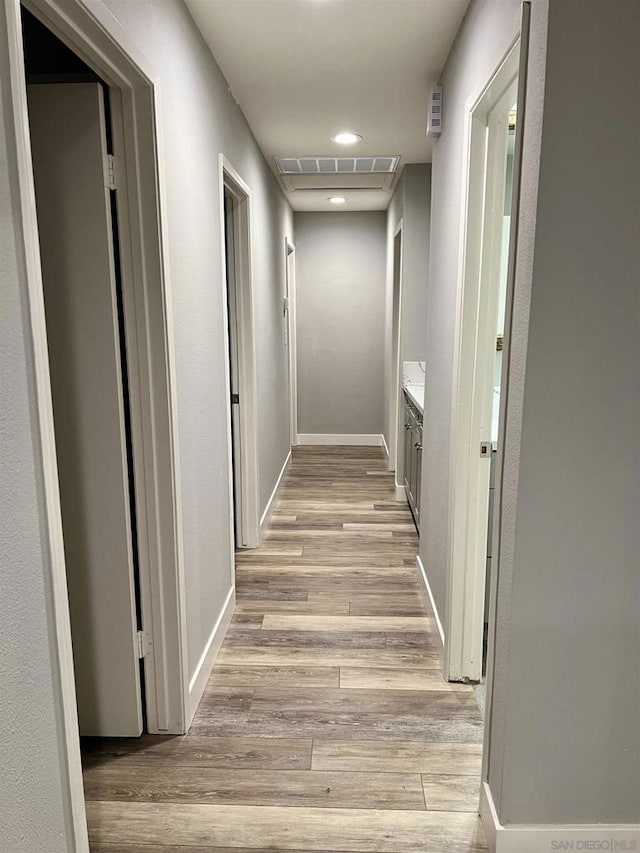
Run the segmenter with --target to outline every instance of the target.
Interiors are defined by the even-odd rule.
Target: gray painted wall
[[[389,305],[393,295],[393,269],[392,265],[394,234],[401,220],[403,221],[402,266],[402,311],[400,337],[400,361],[421,361],[425,360],[429,263],[431,192],[431,164],[418,164],[405,165],[387,211],[387,248],[388,256],[387,301]],[[390,327],[393,312],[388,309],[386,314],[385,347],[386,368],[385,375],[385,438],[389,447],[390,392],[394,367],[391,360],[392,346],[392,331]],[[400,409],[399,424],[404,419]]]
[[[403,275],[401,347],[401,360],[420,361],[425,360],[429,263],[431,190],[431,164],[408,164],[404,171]]]
[[[386,214],[382,212],[342,212],[338,213],[300,213],[295,215],[297,274],[297,300],[298,432],[317,434],[381,434],[383,429],[384,359],[383,348],[386,275]]]
[[[161,98],[160,130],[168,169],[165,174],[175,342],[186,583],[189,666],[192,673],[212,632],[231,583],[226,438],[223,322],[218,185],[218,154],[223,151],[252,190],[255,307],[257,334],[260,485],[261,509],[265,507],[289,451],[287,366],[282,309],[284,286],[284,236],[292,236],[291,212],[219,70],[185,6],[177,0],[143,2],[105,0],[108,7],[158,72]]]
[[[466,103],[471,96],[480,94],[500,60],[508,51],[519,28],[521,5],[520,0],[478,0],[471,4],[449,56],[442,77],[444,100],[442,137],[433,145],[430,258],[425,355],[426,367],[420,555],[426,570],[437,608],[443,623],[446,611],[446,577],[448,553],[451,431],[454,356],[459,295],[458,278],[461,203],[463,190],[464,130]]]
[[[640,168],[637,155],[640,145],[637,99],[640,70],[640,8],[635,0],[619,0],[612,16],[609,4],[564,0],[550,5],[539,189],[530,292],[526,372],[517,371],[512,384],[517,408],[507,412],[507,430],[519,428],[519,462],[508,444],[505,454],[505,505],[509,506],[500,558],[499,619],[489,762],[489,782],[503,824],[637,823],[640,819],[640,539],[638,523],[640,516],[640,386],[637,378],[640,355]],[[514,337],[511,361],[524,363],[520,324]],[[517,300],[526,295],[528,282],[516,280]]]
[[[284,286],[284,237],[293,235],[291,211],[211,55],[183,4],[177,0],[107,1],[106,5],[151,63],[159,81],[158,129],[168,168],[165,175],[167,225],[175,348],[189,665],[193,674],[230,588],[231,544],[227,482],[223,316],[217,153],[224,152],[253,190],[254,277],[257,323],[261,503],[264,508],[289,451],[287,369],[281,299]],[[0,247],[2,302],[0,413],[2,430],[2,475],[0,479],[0,504],[4,510],[0,555],[0,637],[6,653],[1,663],[0,716],[2,759],[0,820],[4,844],[15,853],[63,853],[70,848],[65,812],[66,773],[57,710],[60,706],[51,641],[52,621],[43,509],[42,460],[37,457],[35,391],[26,314],[26,280],[11,223],[18,222],[16,157],[3,149],[10,130],[5,16],[0,14],[0,68],[3,120],[0,136],[0,213],[3,223]]]
[[[35,383],[25,289],[24,248],[14,224],[19,228],[20,214],[14,145],[11,139],[9,72],[6,51],[0,51],[0,332],[0,504],[3,513],[0,534],[0,747],[2,757],[0,777],[0,824],[3,848],[18,853],[67,853],[70,840],[64,794],[67,787],[65,764],[61,761],[60,698],[54,680],[57,666],[53,652],[52,600],[47,582],[47,532],[41,510],[44,495],[42,459],[33,436],[36,430]],[[0,45],[6,41],[6,17],[0,14]]]

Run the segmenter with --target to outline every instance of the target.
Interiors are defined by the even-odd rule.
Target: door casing
[[[234,286],[237,329],[238,358],[237,371],[240,402],[238,414],[241,447],[238,455],[242,481],[241,516],[242,542],[235,543],[240,547],[257,548],[260,542],[257,379],[256,338],[252,275],[251,190],[239,173],[224,155],[219,154],[219,198],[222,271],[222,298],[224,307],[225,387],[230,389],[229,328],[229,312],[227,296],[227,270],[225,246],[225,217],[224,202],[225,190],[233,198],[234,250],[234,276],[228,287]],[[232,458],[232,418],[230,394],[227,394],[226,405],[231,541],[234,542],[235,520],[233,516],[234,498],[234,478]]]
[[[286,301],[285,306],[288,354],[289,386],[290,443],[291,447],[299,445],[297,421],[297,349],[296,326],[296,264],[295,245],[289,238],[285,236],[285,297]]]
[[[147,729],[152,732],[183,734],[189,726],[188,679],[181,508],[171,290],[165,219],[164,158],[158,126],[158,74],[100,0],[25,0],[24,5],[109,85],[112,106],[116,106],[115,126],[121,137],[115,150],[124,178],[118,205],[123,268],[124,307],[128,330],[127,351],[130,368],[133,446],[136,463],[136,506],[138,515],[142,609],[150,647],[145,658]],[[64,747],[62,784],[69,838],[74,853],[89,853],[80,754],[51,394],[30,147],[19,0],[7,0],[3,5],[6,26],[10,100],[6,109],[14,144],[14,167],[18,176],[20,216],[14,225],[21,238],[27,287],[26,301],[34,374],[38,430],[35,438],[43,466],[42,524],[47,534],[48,550],[42,555],[50,597],[53,672],[52,676]]]
[[[388,449],[388,460],[389,470],[395,472],[395,481],[396,500],[406,500],[403,472],[399,461],[403,458],[404,438],[401,428],[402,358],[402,321],[403,299],[403,257],[404,221],[402,217],[393,232],[391,268],[392,283],[391,324],[390,404],[389,420],[389,433],[390,445]],[[393,311],[397,296],[397,311]]]
[[[490,456],[481,458],[480,443],[490,436],[493,359],[495,352],[495,322],[491,330],[492,317],[497,318],[498,282],[495,265],[498,230],[501,241],[504,194],[504,174],[501,170],[505,153],[500,147],[502,116],[516,100],[521,41],[517,37],[487,84],[467,102],[467,116],[464,170],[466,191],[463,200],[458,314],[454,366],[450,492],[449,496],[450,520],[447,578],[447,610],[445,614],[445,676],[452,681],[480,681],[482,666]]]

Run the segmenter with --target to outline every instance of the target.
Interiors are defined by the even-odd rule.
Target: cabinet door
[[[413,427],[411,431],[411,493],[413,496],[413,507],[415,511],[418,500],[417,496],[418,494],[418,428],[414,420]]]
[[[418,430],[418,434],[417,439],[419,443],[416,454],[416,489],[415,496],[416,516],[416,520],[419,520],[420,515],[421,493],[422,469],[422,430]]]
[[[411,475],[410,477],[411,467],[411,444],[412,440],[411,417],[411,413],[409,408],[405,402],[404,414],[405,412],[404,441],[404,480],[405,486],[410,492]]]

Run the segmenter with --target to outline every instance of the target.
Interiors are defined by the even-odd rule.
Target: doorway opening
[[[488,628],[488,592],[495,542],[493,534],[493,501],[496,485],[496,461],[501,440],[499,412],[503,371],[502,358],[503,339],[509,333],[505,312],[507,296],[509,263],[513,245],[512,210],[518,201],[513,182],[516,145],[516,104],[518,100],[520,42],[516,43],[487,86],[470,105],[468,116],[468,188],[463,215],[463,264],[454,398],[457,402],[453,426],[451,495],[452,521],[449,561],[446,665],[448,679],[484,683]],[[485,696],[480,689],[479,700],[482,705]]]
[[[170,319],[166,289],[152,83],[80,0],[69,0],[61,11],[56,0],[28,0],[24,5],[9,4],[6,17],[12,96],[7,121],[15,134],[15,165],[19,176],[21,237],[24,248],[27,300],[36,379],[37,437],[44,468],[43,522],[46,526],[48,548],[43,557],[50,576],[56,692],[66,753],[68,795],[74,832],[80,848],[86,835],[78,734],[111,736],[185,732],[188,725],[180,505],[176,481],[177,461]]]
[[[404,441],[404,417],[401,424],[402,367],[401,352],[402,295],[403,219],[394,231],[393,242],[392,275],[391,359],[390,405],[389,450],[389,470],[395,471],[395,483],[396,499],[406,500],[403,457]]]
[[[230,505],[232,509],[232,540],[237,548],[257,548],[260,542],[258,442],[257,423],[257,377],[255,343],[253,293],[251,271],[251,193],[248,186],[224,156],[220,154],[220,179],[224,302],[226,306],[226,335],[228,383],[228,420]]]
[[[114,138],[118,133],[119,109],[104,82],[27,10],[22,13],[27,95],[57,460],[80,735],[140,736],[144,725],[143,613],[141,604],[134,457],[123,287],[123,235],[118,222],[121,206],[114,171]]]

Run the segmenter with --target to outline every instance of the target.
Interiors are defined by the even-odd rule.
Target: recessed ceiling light
[[[331,138],[331,141],[343,145],[351,145],[356,143],[362,140],[363,136],[360,134],[352,132],[341,132]]]
[[[332,196],[328,198],[329,202],[336,205],[341,205],[346,203],[346,198],[342,196]]]

